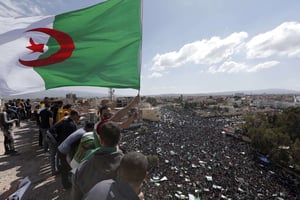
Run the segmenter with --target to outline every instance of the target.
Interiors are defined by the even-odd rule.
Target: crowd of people
[[[122,147],[128,150],[139,150],[146,155],[157,155],[159,159],[159,164],[149,172],[147,180],[144,184],[145,199],[191,199],[199,197],[201,199],[298,199],[300,194],[300,182],[299,178],[286,172],[282,169],[270,164],[265,164],[258,161],[256,151],[252,148],[250,144],[241,140],[222,134],[223,128],[236,120],[235,118],[221,117],[201,117],[194,112],[181,108],[175,108],[171,106],[161,107],[162,118],[160,123],[143,121],[144,129],[130,134],[125,132],[121,144]]]
[[[143,194],[140,190],[141,184],[146,176],[147,164],[147,159],[143,154],[136,152],[132,152],[125,155],[119,147],[119,142],[121,138],[121,130],[131,124],[133,120],[137,119],[137,113],[126,117],[131,108],[138,105],[140,97],[136,96],[127,106],[113,114],[107,105],[101,105],[99,120],[96,124],[87,121],[82,129],[77,126],[80,119],[80,115],[76,110],[72,109],[72,105],[64,105],[60,102],[52,102],[46,97],[35,107],[34,114],[39,131],[39,145],[44,149],[44,154],[49,156],[49,163],[53,176],[60,174],[62,186],[65,190],[71,190],[72,199],[92,199],[100,194],[105,193],[125,199],[143,199]],[[8,152],[16,151],[13,149],[13,133],[9,132],[11,124],[18,119],[10,119],[5,111],[8,106],[8,103],[1,113],[3,119],[3,123],[9,127],[4,126],[3,131],[7,135],[6,130],[12,137],[7,137],[12,144],[8,145],[5,138],[5,147],[10,148]],[[126,187],[126,190],[120,192],[119,187]],[[77,155],[76,164],[72,163]],[[87,142],[94,145],[86,146]],[[87,140],[86,133],[90,136]],[[82,147],[84,147],[85,152],[82,152]],[[109,185],[117,187],[106,187]],[[106,180],[111,182],[102,182]],[[129,178],[127,174],[131,174]],[[92,188],[92,192],[88,193]]]
[[[289,174],[279,168],[272,165],[259,162],[255,153],[250,144],[240,140],[226,136],[220,132],[232,119],[221,117],[204,118],[191,111],[171,106],[161,107],[161,122],[144,121],[141,127],[133,130],[126,128],[137,118],[136,114],[131,115],[124,120],[124,116],[128,114],[132,107],[137,106],[139,102],[139,96],[137,96],[124,108],[113,114],[109,106],[101,105],[99,112],[99,119],[97,123],[86,122],[82,127],[78,127],[77,123],[80,118],[80,113],[72,109],[71,105],[66,105],[50,102],[46,97],[35,111],[40,134],[39,144],[49,156],[52,175],[60,174],[62,187],[71,192],[71,199],[93,199],[103,197],[110,199],[194,199],[198,198],[205,199],[298,199],[300,193],[299,189],[300,183],[299,178]],[[150,159],[156,156],[159,161],[156,167],[150,166]],[[7,123],[15,122],[8,119]],[[57,111],[55,115],[54,107]]]
[[[20,126],[20,121],[26,119],[31,119],[32,115],[32,106],[29,98],[25,101],[24,99],[12,99],[14,100],[9,100],[4,106],[0,108],[0,127],[3,133],[4,139],[4,145],[5,155],[18,155],[18,153],[16,149],[15,150],[14,139],[14,135],[11,129],[15,122],[15,126],[18,127]]]

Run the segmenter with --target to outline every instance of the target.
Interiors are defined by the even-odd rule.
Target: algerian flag
[[[108,0],[104,2],[87,8],[55,16],[44,16],[20,18],[0,18],[0,50],[1,54],[0,61],[0,96],[6,96],[36,92],[58,87],[71,86],[95,86],[115,88],[127,88],[140,89],[140,51],[142,34],[141,33],[141,4],[140,0]]]

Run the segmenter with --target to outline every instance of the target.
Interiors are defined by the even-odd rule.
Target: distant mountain
[[[237,93],[241,93],[249,95],[253,95],[268,94],[300,94],[300,91],[284,89],[278,89],[274,88],[272,89],[268,89],[252,90],[236,91],[227,92],[215,93],[212,94],[222,94],[233,95]]]
[[[259,90],[245,90],[231,91],[217,92],[199,93],[175,93],[169,94],[151,95],[147,95],[150,96],[178,96],[182,95],[187,96],[210,96],[208,95],[215,96],[222,95],[226,96],[233,95],[240,93],[247,95],[252,95],[271,94],[287,94],[300,95],[300,91],[284,89],[261,89]]]

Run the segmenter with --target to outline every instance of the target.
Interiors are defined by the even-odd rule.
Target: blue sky
[[[174,93],[178,94],[249,90],[276,88],[296,90],[300,91],[300,4],[299,0],[283,1],[279,0],[182,0],[143,0],[143,38],[140,94],[144,95]],[[54,0],[50,1],[38,0],[0,0],[0,16],[4,17],[9,16],[15,17],[56,14],[88,6],[103,1],[99,0]],[[135,95],[137,90],[115,90],[119,94]],[[106,88],[98,90],[107,92]]]

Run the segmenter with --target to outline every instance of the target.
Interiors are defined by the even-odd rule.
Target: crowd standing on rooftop
[[[121,129],[129,126],[137,117],[137,113],[132,114],[124,120],[124,118],[132,108],[138,104],[141,97],[137,96],[126,106],[112,115],[111,110],[107,105],[101,105],[99,116],[99,121],[94,127],[92,123],[86,122],[86,127],[77,129],[77,124],[79,120],[80,116],[78,112],[71,109],[72,105],[68,104],[64,105],[59,101],[55,103],[50,107],[50,103],[48,98],[43,99],[36,111],[37,123],[42,140],[41,145],[44,149],[45,153],[50,152],[50,164],[53,175],[60,174],[63,188],[67,190],[72,188],[72,199],[80,199],[96,184],[100,181],[112,178],[116,178],[116,171],[124,154],[118,145],[121,137]],[[102,163],[106,156],[101,156],[104,152],[113,155],[117,154],[120,158],[117,162],[113,159],[106,163],[107,167],[100,165],[101,169],[87,170],[83,171],[84,166],[89,166],[88,162]],[[77,159],[77,165],[72,165],[73,158],[77,158],[80,154],[80,160]],[[111,170],[110,175],[105,175],[112,164],[114,166]],[[99,176],[94,175],[98,171],[100,172]],[[94,144],[87,147],[88,142]],[[83,149],[85,150],[85,155],[80,151]],[[95,177],[94,183],[90,180]],[[82,189],[85,184],[87,188]],[[87,141],[86,133],[89,136]],[[71,182],[71,177],[73,180],[73,185]],[[115,138],[110,139],[111,135]],[[100,155],[99,159],[96,155]],[[90,172],[91,176],[87,176]],[[108,125],[110,127],[105,129]]]

